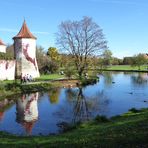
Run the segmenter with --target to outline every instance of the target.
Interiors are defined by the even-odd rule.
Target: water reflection
[[[59,102],[59,98],[60,90],[59,88],[55,88],[51,90],[50,90],[49,94],[48,92],[50,103],[53,104],[57,104]]]
[[[104,76],[100,75],[100,81],[94,85],[90,85],[83,88],[69,88],[53,89],[48,92],[44,93],[36,93],[28,94],[20,96],[14,96],[9,99],[7,98],[0,102],[0,131],[6,131],[10,133],[21,135],[41,135],[55,134],[59,133],[63,130],[64,126],[77,122],[81,122],[89,120],[99,115],[104,115],[110,117],[115,115],[119,115],[126,112],[133,107],[138,109],[148,107],[148,83],[146,83],[148,79],[147,74],[129,73],[123,73],[115,73],[105,74]],[[115,84],[111,84],[114,80]],[[132,92],[130,94],[126,92]],[[16,97],[17,101],[14,100]],[[110,87],[108,87],[108,83]]]
[[[111,72],[104,72],[103,74],[104,78],[104,82],[105,86],[110,87],[114,81],[113,78],[113,76]]]
[[[36,122],[38,118],[38,108],[37,104],[38,98],[38,93],[34,93],[32,94],[26,94],[22,95],[21,99],[18,99],[16,105],[16,121],[22,125],[26,130],[27,133],[30,134],[34,125],[35,121]]]
[[[2,121],[4,116],[4,112],[2,111],[0,111],[0,121]]]
[[[5,98],[4,100],[0,101],[0,122],[3,121],[5,115],[5,111],[9,109],[14,103],[14,99],[13,101],[12,98],[7,98],[9,99]]]
[[[83,93],[83,92],[82,88],[77,89],[79,90],[77,96],[76,105],[75,103],[74,110],[74,117],[73,121],[76,122],[77,122],[80,121],[78,122],[87,121],[89,118],[88,103],[87,104],[86,98]]]
[[[147,84],[148,80],[148,75],[145,73],[139,73],[135,75],[133,75],[131,76],[131,80],[134,85],[142,86],[143,85]]]
[[[72,114],[73,114],[72,122],[82,122],[87,121],[95,116],[99,111],[104,112],[102,111],[107,111],[108,105],[110,103],[109,98],[105,95],[104,91],[100,91],[98,90],[92,95],[91,96],[85,92],[86,90],[83,88],[81,88],[73,89],[70,88],[66,90],[66,97],[68,101],[72,102],[73,106]]]

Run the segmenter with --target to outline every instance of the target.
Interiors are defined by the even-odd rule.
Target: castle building
[[[25,20],[24,22],[21,29],[18,34],[14,37],[13,36],[14,43],[14,47],[16,63],[16,76],[20,76],[23,75],[23,76],[28,74],[32,76],[34,78],[39,77],[38,64],[37,66],[36,55],[36,39],[37,39],[30,31],[27,26]]]
[[[0,52],[2,52],[6,53],[6,46],[0,38]]]
[[[33,78],[39,77],[40,76],[38,68],[38,66],[36,58],[36,40],[37,38],[32,34],[27,26],[26,22],[24,21],[22,26],[19,32],[16,36],[13,37],[14,43],[14,50],[15,60],[0,60],[0,80],[14,80],[16,76],[16,78],[20,78],[20,76],[23,76],[28,75],[32,77]],[[4,44],[2,40],[0,40],[0,52],[6,53],[6,45]]]
[[[0,80],[14,80],[15,76],[14,77],[15,73],[15,60],[7,60],[1,59],[0,62]],[[0,52],[2,53],[6,53],[6,46],[2,40],[0,40]]]

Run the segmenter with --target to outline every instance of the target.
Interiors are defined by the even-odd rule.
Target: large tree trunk
[[[82,79],[82,75],[83,71],[81,70],[78,71],[79,77],[80,81]]]

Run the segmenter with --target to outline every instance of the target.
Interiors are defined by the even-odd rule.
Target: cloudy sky
[[[20,29],[25,17],[27,24],[31,31],[37,38],[37,44],[43,46],[47,50],[51,45],[56,47],[55,40],[55,34],[58,30],[58,26],[62,21],[69,20],[80,20],[83,16],[87,16],[92,17],[95,22],[102,28],[106,38],[108,42],[109,49],[112,51],[114,56],[121,58],[125,56],[131,56],[135,54],[148,52],[148,0],[0,0],[0,38],[6,43],[12,44],[13,42],[12,37],[16,35]]]

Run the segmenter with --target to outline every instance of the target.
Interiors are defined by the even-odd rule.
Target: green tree
[[[131,65],[132,66],[137,66],[140,71],[142,65],[147,64],[148,60],[145,58],[144,54],[137,54],[139,55],[135,55],[133,58],[133,61]]]
[[[57,48],[53,47],[49,47],[48,52],[47,50],[47,55],[50,57],[51,61],[58,62],[59,60],[59,54]]]
[[[122,65],[123,64],[123,60],[115,57],[113,57],[112,60],[112,65]]]
[[[133,57],[124,57],[123,60],[123,65],[132,65],[133,63]]]
[[[75,72],[72,66],[68,67],[70,66],[67,66],[64,71],[64,72],[67,78],[68,77],[70,80],[72,77],[75,73]]]
[[[37,46],[36,53],[37,60],[38,64],[38,66],[40,73],[45,73],[43,74],[47,73],[48,70],[49,72],[48,65],[50,62],[50,60],[46,54],[43,47],[41,46]]]
[[[104,64],[105,65],[110,65],[112,61],[112,53],[109,49],[105,49],[107,50],[104,50],[103,54]]]

